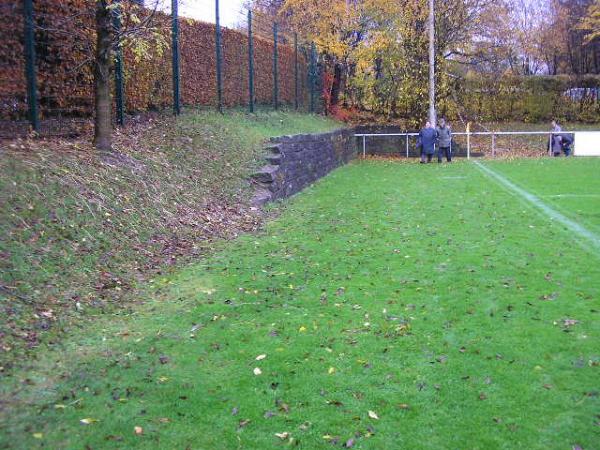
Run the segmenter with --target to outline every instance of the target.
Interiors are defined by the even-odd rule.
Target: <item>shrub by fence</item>
[[[477,75],[456,83],[457,101],[449,97],[444,113],[455,120],[459,113],[468,119],[482,122],[499,121],[520,121],[533,123],[550,120],[554,118],[564,121],[578,121],[592,123],[600,121],[600,76],[588,75],[579,77],[563,76],[505,76],[494,78]]]

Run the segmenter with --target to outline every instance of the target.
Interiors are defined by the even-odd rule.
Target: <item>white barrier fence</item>
[[[570,134],[574,135],[574,141],[573,156],[600,156],[600,131],[563,131],[556,133],[545,131],[486,131],[484,132],[453,132],[451,136],[466,136],[467,159],[470,159],[471,147],[471,136],[491,136],[492,156],[496,155],[496,136],[510,136],[545,135],[549,136],[552,134]],[[410,137],[416,137],[420,133],[412,132],[413,133],[406,132],[404,133],[357,133],[355,136],[362,139],[362,148],[363,158],[366,158],[366,139],[369,137],[389,137],[393,136],[406,137],[406,157],[409,158],[409,141]]]

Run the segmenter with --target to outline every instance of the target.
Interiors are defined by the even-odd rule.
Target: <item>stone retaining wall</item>
[[[260,205],[270,201],[288,197],[296,193],[336,168],[347,163],[357,155],[356,140],[353,129],[342,129],[331,132],[320,134],[307,134],[287,136],[272,138],[266,149],[268,153],[266,157],[267,164],[251,177],[257,186],[254,203]]]

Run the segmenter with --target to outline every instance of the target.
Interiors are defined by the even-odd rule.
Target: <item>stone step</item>
[[[279,169],[279,165],[268,165],[261,168],[260,171],[253,174],[252,177],[255,180],[262,183],[271,183],[275,180],[275,176]]]

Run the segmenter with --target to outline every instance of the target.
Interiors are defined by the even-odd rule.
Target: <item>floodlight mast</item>
[[[429,121],[434,128],[436,125],[435,96],[435,36],[434,5],[434,0],[429,0],[429,18],[428,22],[429,34]]]

